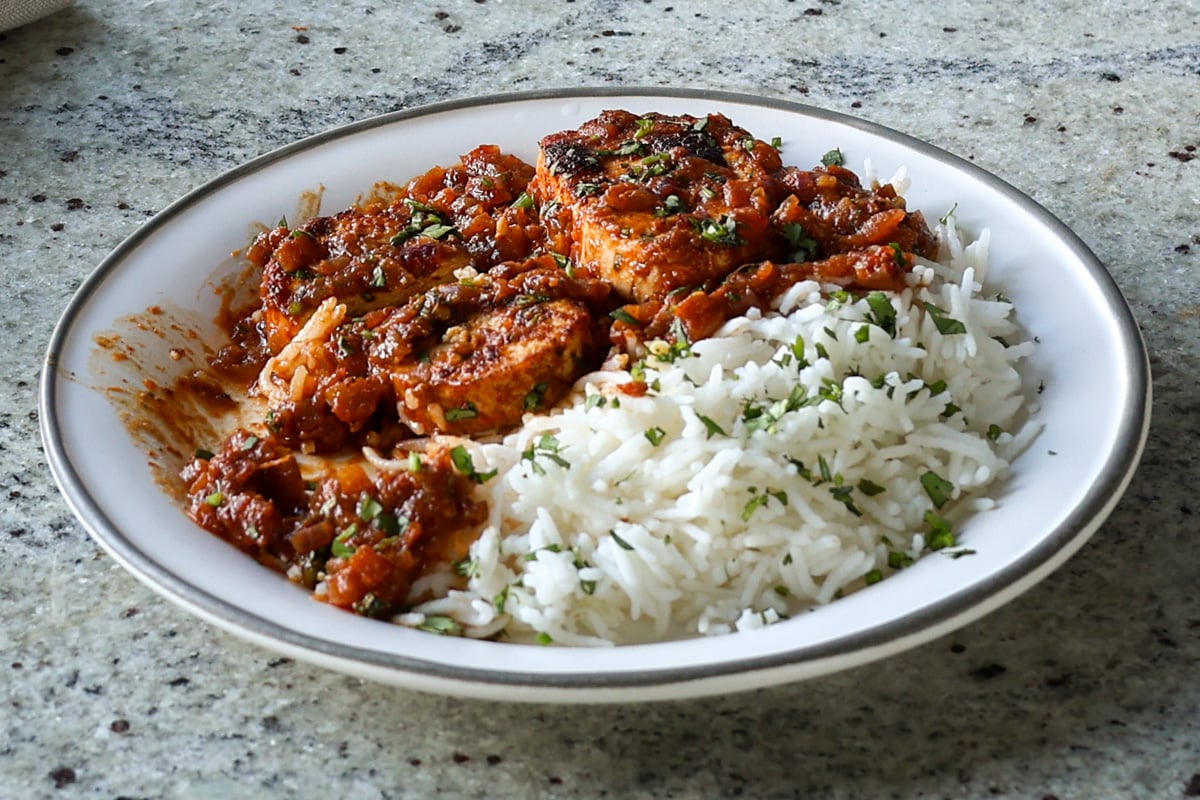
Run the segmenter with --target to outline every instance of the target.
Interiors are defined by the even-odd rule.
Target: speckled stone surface
[[[1094,799],[1200,797],[1200,470],[1200,325],[1200,14],[1193,3],[1074,0],[1051,4],[745,0],[739,3],[471,0],[244,4],[83,0],[65,11],[0,36],[0,377],[0,603],[0,798],[187,798],[648,797]],[[586,708],[506,705],[430,696],[368,684],[268,654],[196,620],[149,592],[106,557],[71,515],[52,483],[38,439],[36,397],[39,365],[53,325],[75,288],[113,246],[179,195],[251,157],[308,134],[396,108],[510,90],[623,84],[707,88],[793,99],[879,121],[971,159],[1027,192],[1074,228],[1108,266],[1143,326],[1155,373],[1154,421],[1142,467],[1109,522],[1066,567],[1013,603],[962,630],[889,660],[810,682],[713,700]]]

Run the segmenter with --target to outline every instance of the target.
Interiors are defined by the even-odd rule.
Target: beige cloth
[[[71,4],[74,0],[0,0],[0,31],[11,29],[34,21],[53,12],[60,10]]]

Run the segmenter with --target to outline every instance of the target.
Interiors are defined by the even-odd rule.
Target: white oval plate
[[[595,702],[675,698],[750,689],[820,675],[897,653],[963,625],[1017,596],[1058,567],[1096,531],[1128,484],[1144,445],[1149,419],[1149,367],[1138,328],[1117,287],[1092,252],[1057,219],[1003,181],[934,147],[872,123],[797,104],[719,93],[624,89],[519,94],[440,104],[370,119],[297,142],[239,167],[175,202],[115,250],[86,281],[66,310],[49,346],[40,395],[42,432],[52,471],[73,510],[99,544],[141,581],[191,612],[266,648],[361,677],[434,692],[509,700]],[[219,306],[210,282],[233,267],[227,256],[248,243],[248,224],[292,215],[302,194],[323,187],[323,210],[347,207],[379,180],[403,181],[487,141],[532,161],[540,136],[579,124],[607,108],[694,114],[723,113],[761,138],[783,137],[785,162],[808,167],[837,146],[857,172],[869,157],[884,178],[906,165],[913,181],[908,204],[933,220],[955,206],[961,227],[992,230],[990,290],[1014,299],[1020,319],[1041,344],[1029,368],[1046,386],[1039,398],[1045,431],[1014,464],[1014,477],[999,490],[999,508],[970,518],[961,539],[976,555],[957,559],[931,556],[886,580],[802,616],[758,630],[711,638],[602,649],[541,647],[442,637],[354,616],[327,606],[192,523],[156,484],[142,447],[128,434],[103,389],[105,376],[96,372],[96,336],[112,329],[114,320],[159,304],[188,310],[211,322]]]

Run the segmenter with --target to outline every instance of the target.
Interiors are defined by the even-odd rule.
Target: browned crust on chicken
[[[338,451],[362,431],[369,432],[391,419],[403,426],[410,436],[440,433],[467,435],[510,428],[520,423],[524,413],[549,409],[565,395],[576,378],[598,365],[606,332],[600,322],[608,305],[609,289],[601,283],[570,277],[548,256],[524,262],[508,262],[491,274],[469,276],[409,298],[406,302],[350,319],[331,299],[318,309],[295,340],[264,366],[257,385],[270,404],[268,424],[280,439],[313,454]]]
[[[459,164],[450,168],[437,167],[407,183],[387,202],[375,200],[333,215],[315,218],[295,228],[282,225],[261,235],[248,252],[249,258],[262,266],[262,324],[270,350],[277,352],[292,338],[323,301],[331,297],[346,305],[351,316],[399,303],[434,286],[454,281],[454,272],[468,266],[483,271],[500,262],[528,257],[543,234],[532,203],[521,202],[534,168],[493,146],[482,146],[465,155]]]
[[[773,176],[781,167],[777,150],[719,115],[698,117],[607,111],[578,128],[543,138],[531,191],[541,204],[548,235],[582,273],[608,281],[623,298],[641,301],[681,288],[699,286],[745,263],[781,256],[786,243],[771,227],[771,216],[780,198],[780,186]]]

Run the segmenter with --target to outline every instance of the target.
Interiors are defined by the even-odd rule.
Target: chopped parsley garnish
[[[816,258],[819,252],[819,243],[811,237],[803,226],[793,221],[782,225],[782,232],[791,249],[789,259],[794,262],[808,262]]]
[[[505,586],[493,599],[493,604],[498,614],[504,614],[509,592],[509,586]]]
[[[331,554],[336,557],[343,558],[348,558],[354,555],[356,548],[348,544],[349,539],[359,532],[356,524],[352,524],[340,533],[333,541],[331,545]]]
[[[862,513],[854,503],[852,496],[853,487],[842,483],[843,479],[840,473],[834,476],[834,485],[830,487],[829,491],[833,498],[844,505],[854,516],[861,517]]]
[[[550,253],[557,266],[565,272],[569,278],[574,278],[574,267],[571,261],[567,256],[557,253]]]
[[[645,438],[654,446],[658,446],[664,439],[666,435],[666,431],[660,427],[656,426],[646,430],[644,433]]]
[[[953,484],[932,471],[927,471],[920,477],[920,482],[936,508],[942,508],[949,500],[954,490]]]
[[[419,630],[442,635],[452,635],[456,636],[462,634],[462,626],[450,617],[437,615],[425,616],[424,622],[417,626]]]
[[[821,163],[825,166],[843,166],[845,163],[845,158],[839,147],[826,152],[821,159]]]
[[[866,478],[858,482],[857,487],[862,494],[869,497],[878,495],[886,491],[886,488],[875,483]]]
[[[802,336],[798,334],[791,345],[791,351],[793,355],[798,361],[797,368],[802,369],[810,365],[805,356],[805,344]]]
[[[796,384],[791,391],[788,398],[763,404],[748,399],[743,407],[742,418],[748,432],[763,431],[774,434],[778,430],[777,425],[785,414],[808,406],[815,405],[823,399],[819,394],[812,397],[806,397],[803,385]]]
[[[867,321],[881,328],[890,336],[894,338],[896,333],[896,312],[890,301],[889,297],[883,291],[871,291],[865,297],[869,310],[866,316]]]
[[[640,326],[640,324],[636,318],[623,308],[618,308],[610,312],[609,316],[618,321],[633,326]]]
[[[545,458],[564,469],[570,468],[571,464],[560,455],[560,446],[556,437],[551,434],[547,433],[542,435],[536,444],[531,444],[521,455],[522,460],[528,461],[534,472],[539,475],[546,475],[545,469],[535,460],[539,456]]]
[[[663,199],[663,203],[654,210],[655,215],[661,217],[665,217],[680,213],[687,209],[677,194],[672,194]]]
[[[527,562],[537,561],[540,553],[544,551],[550,553],[558,553],[562,552],[562,546],[556,543],[553,543],[529,552],[524,555],[523,560]]]
[[[445,414],[446,421],[454,422],[472,419],[478,416],[478,412],[472,403],[468,402],[461,407],[448,410]]]
[[[706,439],[710,439],[715,435],[728,436],[727,432],[719,425],[708,416],[701,414],[697,414],[698,418],[706,428]]]
[[[446,223],[443,217],[437,211],[426,204],[407,198],[404,203],[413,211],[408,225],[393,236],[390,241],[391,246],[399,246],[417,236],[424,236],[434,239],[441,239],[452,233],[459,233],[455,227]]]
[[[947,316],[946,311],[930,303],[926,302],[924,306],[927,312],[932,319],[937,329],[941,334],[946,335],[962,334],[966,332],[966,327],[961,321]]]
[[[666,350],[655,353],[656,360],[667,363],[673,363],[680,358],[685,358],[691,356],[691,343],[686,326],[678,316],[671,321],[670,330],[672,340]]]
[[[381,265],[376,265],[373,270],[370,285],[375,288],[386,288],[387,284],[387,277]]]
[[[693,226],[697,231],[702,239],[711,243],[727,245],[741,245],[743,241],[737,232],[737,220],[727,215],[719,219],[705,218],[691,220]]]
[[[634,550],[634,546],[623,539],[614,531],[609,530],[609,534],[613,541],[622,549],[629,551]]]
[[[544,382],[538,382],[526,395],[523,402],[523,408],[527,411],[534,411],[538,409],[543,405],[545,392],[547,391],[549,385]]]
[[[496,469],[483,473],[478,472],[474,466],[472,457],[464,445],[458,445],[450,451],[451,460],[456,469],[465,476],[479,484],[484,483],[499,473]]]
[[[751,487],[752,496],[744,506],[741,517],[743,521],[748,521],[759,508],[765,507],[771,498],[776,499],[782,506],[788,506],[788,497],[785,491],[767,489],[759,493],[757,488]]]
[[[989,424],[986,435],[989,440],[996,441],[1004,431],[997,424]]]
[[[931,510],[925,513],[924,520],[927,526],[928,534],[926,538],[926,545],[931,550],[940,550],[947,547],[953,547],[956,543],[956,539],[949,522]]]

